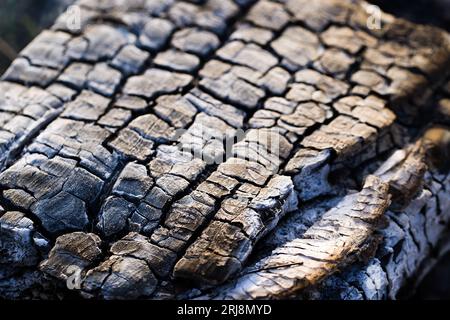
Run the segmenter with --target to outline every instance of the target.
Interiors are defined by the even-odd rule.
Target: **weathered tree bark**
[[[226,0],[159,1],[79,0],[81,29],[73,30],[66,14],[25,48],[0,81],[0,296],[8,298],[64,298],[71,289],[84,298],[111,299],[149,298],[154,299],[198,298],[267,299],[294,298],[317,299],[394,299],[406,296],[439,257],[449,250],[450,194],[449,158],[450,152],[450,38],[443,30],[411,23],[383,13],[379,29],[371,29],[365,2],[357,0]]]

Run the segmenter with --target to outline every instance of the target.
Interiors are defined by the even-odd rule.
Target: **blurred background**
[[[75,0],[0,0],[0,74],[3,73],[20,50],[34,38],[41,30],[50,26],[57,16],[67,8]],[[385,11],[412,21],[419,23],[435,25],[450,31],[450,0],[368,0],[379,6]]]
[[[26,46],[41,30],[50,26],[58,15],[64,11],[75,0],[0,0],[0,76],[4,72],[20,50]],[[371,0],[370,2],[379,6],[385,11],[414,22],[424,24],[431,24],[450,31],[450,0]],[[412,299],[450,299],[450,253],[425,277]]]
[[[384,11],[413,22],[423,24],[431,24],[450,31],[450,0],[365,0],[377,5]]]

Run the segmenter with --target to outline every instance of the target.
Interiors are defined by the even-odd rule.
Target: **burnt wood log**
[[[370,28],[366,2],[358,0],[256,0],[154,1],[78,0],[81,27],[74,30],[67,13],[31,42],[6,71],[0,82],[0,296],[7,298],[65,298],[73,289],[80,297],[100,299],[283,299],[395,299],[407,296],[442,254],[450,250],[448,229],[450,221],[450,36],[438,28],[416,24],[382,13],[379,28]]]

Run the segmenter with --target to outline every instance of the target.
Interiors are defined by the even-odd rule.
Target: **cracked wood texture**
[[[68,16],[63,14],[49,30],[45,30],[20,53],[0,81],[0,296],[10,299],[27,298],[60,299],[72,294],[70,288],[80,297],[98,299],[394,299],[407,296],[442,254],[449,250],[450,196],[450,36],[443,31],[382,14],[380,29],[368,29],[367,3],[357,0],[132,0],[79,0],[81,29],[69,29]]]

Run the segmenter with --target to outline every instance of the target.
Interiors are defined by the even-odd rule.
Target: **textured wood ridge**
[[[65,14],[21,51],[0,82],[0,296],[8,298],[62,298],[72,289],[81,297],[101,299],[176,299],[181,298],[214,299],[393,299],[402,297],[449,247],[450,199],[450,36],[438,28],[416,25],[383,13],[380,29],[368,29],[366,3],[358,0],[164,0],[79,0],[81,30],[70,29]]]

